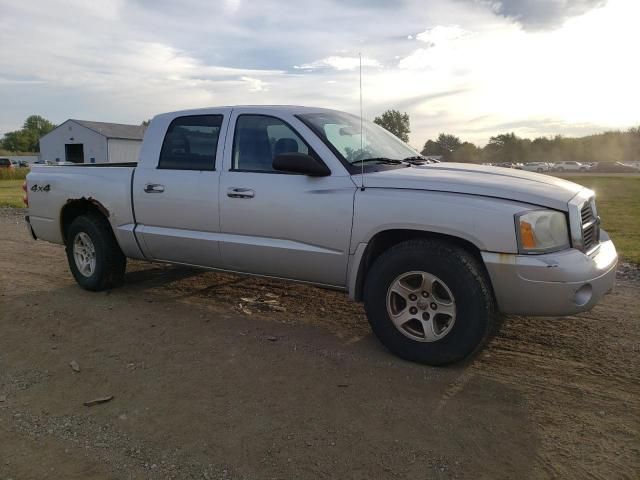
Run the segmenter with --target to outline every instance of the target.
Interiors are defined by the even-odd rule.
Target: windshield
[[[303,121],[327,142],[332,146],[334,151],[340,155],[344,161],[352,165],[361,165],[361,162],[382,164],[389,163],[389,160],[398,161],[419,156],[417,152],[383,128],[367,120],[362,121],[362,136],[361,133],[361,121],[359,117],[339,112],[323,112],[319,113],[304,114],[297,116]]]

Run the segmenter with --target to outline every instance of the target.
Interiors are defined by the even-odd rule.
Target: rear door
[[[215,109],[206,114],[198,112],[192,115],[157,117],[152,124],[153,132],[146,132],[157,142],[145,142],[142,149],[140,166],[135,170],[133,185],[134,210],[137,224],[136,233],[145,254],[150,259],[213,267],[220,267],[218,190],[220,175],[220,165],[224,149],[224,135],[231,109]]]
[[[313,282],[342,287],[345,283],[352,222],[353,202],[356,187],[347,172],[309,129],[291,114],[276,113],[272,110],[234,109],[227,138],[220,192],[221,248],[224,269]],[[331,176],[317,177],[279,172],[272,169],[273,156],[291,152],[307,153],[322,159],[332,172]]]

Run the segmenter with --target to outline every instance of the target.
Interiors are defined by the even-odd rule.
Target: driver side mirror
[[[302,174],[310,176],[329,176],[331,173],[330,169],[324,164],[307,154],[295,152],[297,153],[285,153],[277,155],[273,160],[273,169],[279,171]]]

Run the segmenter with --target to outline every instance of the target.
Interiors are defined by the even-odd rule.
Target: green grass
[[[584,176],[577,176],[564,178],[596,191],[596,204],[599,214],[602,219],[602,226],[610,235],[619,253],[625,260],[640,264],[640,177],[636,176],[625,177],[621,176],[614,177],[600,176],[596,177]]]
[[[28,168],[0,168],[0,180],[19,180],[17,179],[24,180],[31,169]]]
[[[563,177],[596,191],[597,198],[597,208],[603,222],[603,228],[607,230],[613,239],[620,254],[625,260],[640,264],[640,177],[634,176],[625,177],[621,176],[615,177],[597,176],[599,177],[580,176],[578,177]],[[21,186],[24,180],[20,179],[6,180],[0,179],[0,206],[23,207]]]
[[[0,206],[18,207],[21,208],[25,206],[22,200],[23,196],[22,185],[25,180],[19,179],[14,179],[8,180],[0,179]]]

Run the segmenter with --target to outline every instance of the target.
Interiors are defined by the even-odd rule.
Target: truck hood
[[[385,170],[365,174],[364,183],[366,188],[383,188],[428,190],[501,198],[567,211],[568,201],[585,188],[577,184],[552,176],[514,169],[448,162]],[[357,175],[353,175],[356,184],[361,184]]]

